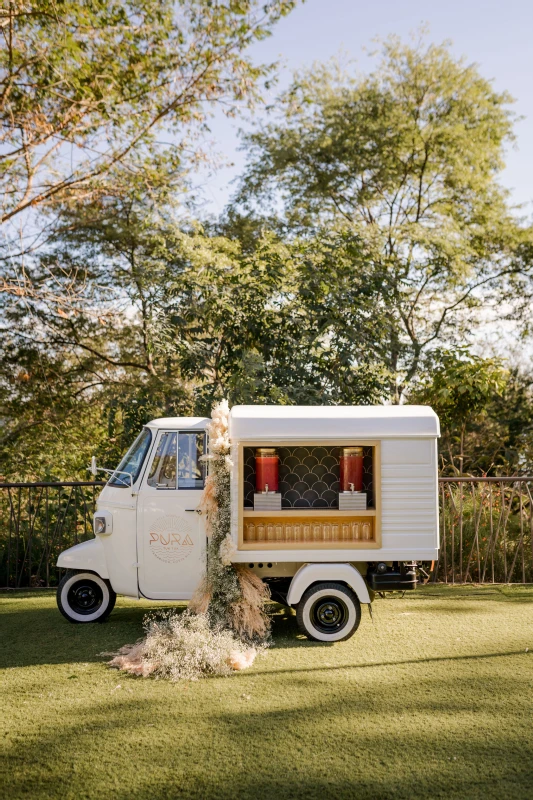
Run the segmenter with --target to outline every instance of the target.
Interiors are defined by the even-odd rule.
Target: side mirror
[[[96,456],[91,456],[90,471],[95,478],[98,472],[104,472],[112,476],[126,475],[128,480],[128,484],[122,479],[123,485],[129,485],[133,490],[133,480],[132,475],[128,472],[117,470],[112,470],[105,468],[101,468],[97,467]]]

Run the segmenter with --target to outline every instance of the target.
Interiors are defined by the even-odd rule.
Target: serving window
[[[379,441],[348,441],[341,443],[249,443],[239,449],[239,492],[240,496],[239,545],[242,549],[313,548],[337,548],[380,547],[380,462]],[[271,484],[266,483],[265,474]]]

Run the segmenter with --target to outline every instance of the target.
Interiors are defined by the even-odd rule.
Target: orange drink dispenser
[[[363,447],[344,447],[341,452],[340,463],[340,492],[361,492],[363,488]]]
[[[257,493],[272,493],[278,492],[279,486],[279,459],[276,448],[269,448],[263,447],[256,449],[255,454],[256,476],[256,489]]]

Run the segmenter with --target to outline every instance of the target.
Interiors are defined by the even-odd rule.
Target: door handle
[[[185,509],[186,512],[197,513],[198,515],[202,515],[202,513],[203,513],[201,509]]]

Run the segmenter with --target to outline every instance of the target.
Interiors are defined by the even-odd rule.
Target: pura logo
[[[194,530],[190,520],[174,515],[160,518],[150,526],[149,535],[149,543],[150,552],[157,558],[162,561],[173,563],[182,561],[192,553],[194,546],[193,536]]]

